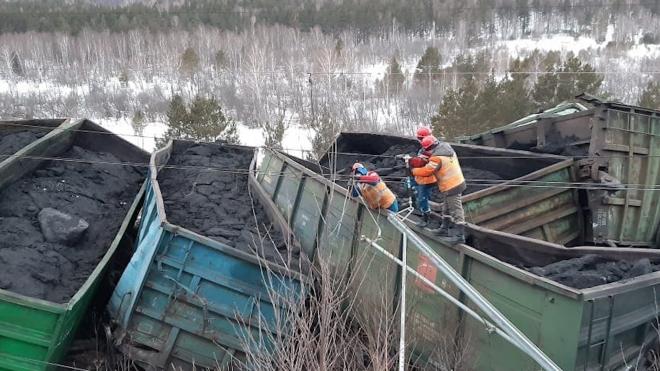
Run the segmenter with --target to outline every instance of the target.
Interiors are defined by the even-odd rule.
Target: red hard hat
[[[380,177],[377,173],[373,171],[369,171],[365,176],[360,177],[360,182],[366,183],[375,184],[381,181]]]
[[[421,141],[424,138],[432,134],[431,129],[427,128],[429,127],[422,126],[418,128],[416,133],[417,139]]]
[[[430,149],[435,146],[438,142],[438,141],[435,136],[431,135],[428,135],[422,139],[421,144],[422,148],[426,151]]]

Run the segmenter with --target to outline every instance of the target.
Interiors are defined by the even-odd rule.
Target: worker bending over
[[[376,172],[367,170],[360,162],[353,165],[353,174],[357,181],[352,190],[352,196],[356,197],[360,196],[371,209],[386,209],[395,212],[399,211],[398,203],[395,195],[387,186]]]
[[[443,197],[442,216],[442,227],[433,231],[446,237],[453,243],[460,243],[465,242],[464,227],[465,223],[462,202],[462,193],[467,188],[458,159],[455,152],[448,143],[440,141],[430,134],[421,141],[423,152],[420,158],[429,161],[422,167],[412,166],[420,164],[411,164],[413,174],[416,178],[417,183],[423,186],[417,191],[424,196],[423,213],[430,212],[428,201],[430,194],[428,186],[433,179]]]

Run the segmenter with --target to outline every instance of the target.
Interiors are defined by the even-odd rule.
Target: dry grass
[[[327,371],[334,370],[392,370],[398,368],[399,326],[398,303],[384,290],[378,293],[373,281],[365,284],[365,275],[354,272],[367,272],[372,261],[368,258],[369,254],[364,254],[353,266],[353,272],[338,268],[322,257],[317,258],[310,275],[312,280],[295,291],[285,292],[269,291],[271,303],[276,304],[276,321],[271,333],[256,335],[252,332],[243,331],[242,347],[247,350],[245,360],[236,363],[237,368],[256,370],[288,370],[292,371],[315,370]],[[407,369],[426,370],[436,369],[445,370],[474,370],[474,347],[469,336],[460,335],[455,326],[432,334],[437,345],[434,353],[424,360],[411,356],[411,344],[407,344],[406,355]],[[276,279],[265,269],[264,279]],[[388,281],[386,274],[379,281]]]

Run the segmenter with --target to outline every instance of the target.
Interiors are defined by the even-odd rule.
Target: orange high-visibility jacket
[[[430,154],[428,164],[421,168],[412,169],[412,174],[415,175],[418,184],[431,184],[427,181],[432,177],[435,177],[437,185],[441,192],[446,193],[452,193],[452,191],[462,192],[465,188],[465,181],[457,156],[449,144],[441,142],[433,150]],[[419,177],[423,182],[418,181]]]
[[[396,199],[396,197],[392,191],[388,188],[384,182],[380,181],[378,183],[372,184],[360,182],[357,185],[364,200],[370,208],[375,209],[381,208],[386,209],[392,205]]]

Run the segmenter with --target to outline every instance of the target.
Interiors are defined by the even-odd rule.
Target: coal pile
[[[0,136],[0,162],[7,158],[7,155],[11,155],[17,152],[22,148],[34,141],[46,135],[49,131],[45,129],[35,128],[26,128],[26,129],[9,133],[5,133]]]
[[[267,260],[279,263],[287,262],[295,266],[299,261],[300,250],[289,249],[280,231],[270,222],[265,211],[256,198],[251,197],[248,188],[248,171],[253,155],[253,150],[228,147],[217,144],[194,144],[171,155],[168,164],[177,168],[166,168],[158,173],[158,180],[163,196],[168,221],[245,252],[252,253],[256,251]]]
[[[109,153],[97,152],[76,145],[60,157],[85,161],[48,161],[36,170],[0,191],[0,257],[0,288],[28,296],[60,303],[67,302],[82,285],[95,268],[113,241],[144,179],[144,169],[115,164],[121,160]]]
[[[640,259],[636,261],[631,262],[623,260],[615,260],[609,259],[596,255],[586,255],[581,257],[560,261],[541,267],[528,268],[527,270],[532,273],[552,280],[567,286],[579,289],[583,289],[588,288],[632,278],[660,270],[660,265],[654,264],[647,258]]]
[[[348,185],[348,175],[350,175],[352,165],[356,162],[360,162],[371,171],[377,171],[381,177],[385,180],[389,188],[400,198],[407,197],[403,185],[403,178],[408,177],[408,172],[402,159],[395,158],[396,155],[403,154],[415,155],[420,147],[415,144],[401,144],[391,146],[388,150],[378,156],[366,154],[363,156],[352,154],[338,154],[336,158],[336,168],[339,175],[339,179],[338,183],[344,186]],[[467,188],[464,194],[469,194],[490,187],[499,183],[504,178],[490,171],[474,168],[462,163],[461,166],[467,184]],[[438,192],[433,192],[431,197],[432,201],[441,202],[442,200]],[[327,162],[320,165],[329,167]]]

